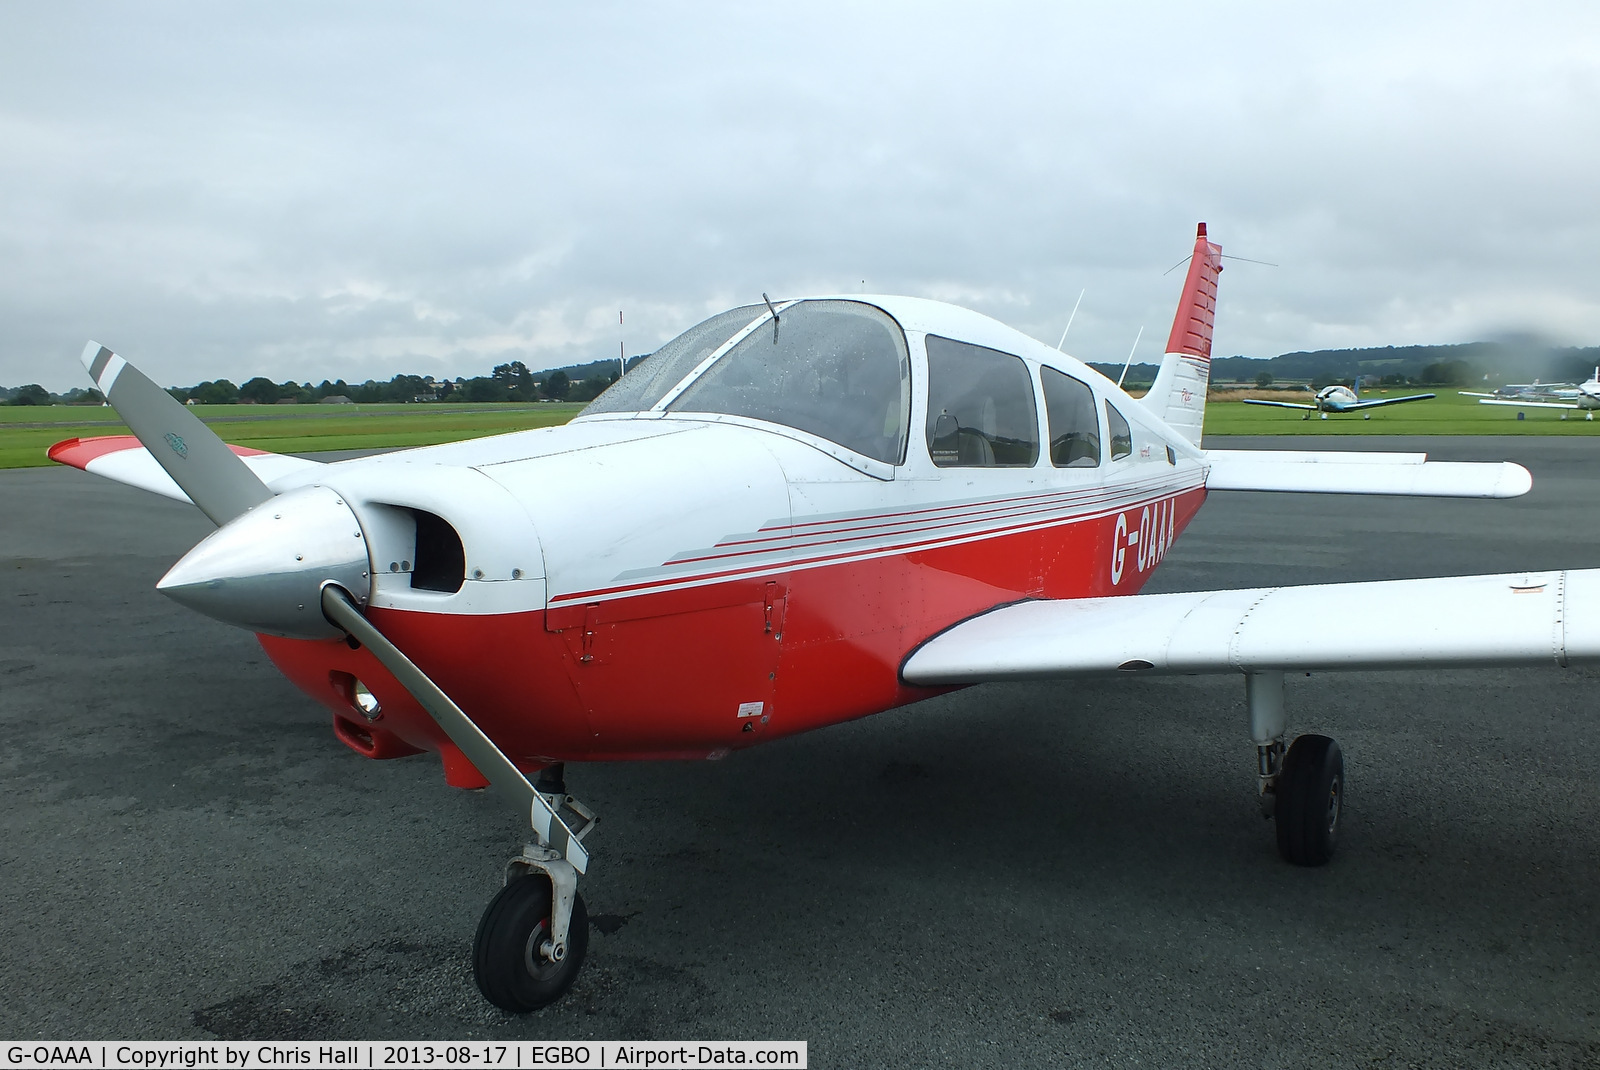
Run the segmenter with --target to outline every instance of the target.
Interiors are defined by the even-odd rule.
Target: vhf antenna
[[[1143,325],[1141,325],[1124,367],[1117,383],[1118,388],[1121,388],[1139,342],[1142,337]]]
[[[1062,346],[1080,305],[1086,289],[1082,289],[1071,313],[1067,324],[1058,343],[1058,352],[1062,351]]]

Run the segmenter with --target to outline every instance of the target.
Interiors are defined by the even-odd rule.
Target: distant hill
[[[532,371],[533,376],[541,382],[547,380],[558,371],[565,372],[569,380],[576,383],[595,377],[609,379],[618,373],[618,362],[614,359],[606,359],[587,363]],[[627,366],[630,370],[645,358],[645,354],[627,357]]]

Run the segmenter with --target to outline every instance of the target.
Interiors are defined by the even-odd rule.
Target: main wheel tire
[[[583,963],[589,936],[586,908],[581,896],[575,894],[568,934],[568,946],[563,960],[555,964],[540,956],[539,947],[550,936],[552,891],[548,875],[535,873],[513,880],[488,904],[478,926],[474,948],[474,975],[480,991],[489,1002],[511,1013],[527,1013],[555,1002],[571,987]]]
[[[1300,866],[1322,866],[1330,860],[1336,848],[1344,795],[1342,753],[1336,741],[1320,734],[1297,737],[1288,751],[1276,783],[1275,817],[1278,848],[1284,860]]]

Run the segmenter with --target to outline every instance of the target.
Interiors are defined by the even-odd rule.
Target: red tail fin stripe
[[[1211,349],[1216,302],[1217,277],[1222,269],[1220,246],[1207,240],[1205,223],[1197,227],[1197,236],[1183,290],[1165,352],[1184,354],[1209,361]]]

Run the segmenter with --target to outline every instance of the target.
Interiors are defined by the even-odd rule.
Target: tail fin
[[[1141,401],[1146,408],[1198,447],[1201,439],[1209,373],[1218,276],[1222,270],[1220,246],[1208,241],[1206,223],[1198,224],[1196,242],[1164,356],[1153,386]]]

